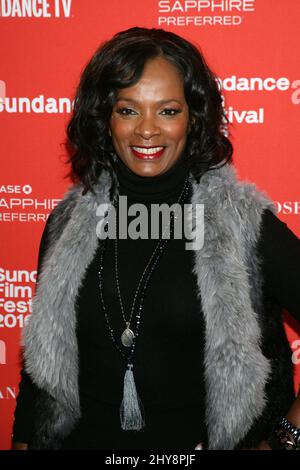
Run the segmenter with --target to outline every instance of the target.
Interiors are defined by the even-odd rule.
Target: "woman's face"
[[[185,100],[182,77],[176,67],[166,60],[160,57],[147,61],[143,73],[139,81],[133,86],[119,90],[111,115],[109,129],[115,151],[122,161],[135,173],[141,176],[155,176],[163,173],[173,165],[183,152],[186,142],[189,123],[189,110]]]

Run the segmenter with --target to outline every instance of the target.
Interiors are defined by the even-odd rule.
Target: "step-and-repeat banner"
[[[1,68],[0,78],[1,160],[0,206],[1,243],[0,280],[0,449],[10,449],[13,415],[20,377],[20,334],[31,312],[31,301],[34,293],[39,243],[42,231],[48,215],[62,197],[70,183],[66,178],[65,130],[72,111],[74,92],[83,68],[100,43],[119,31],[135,26],[160,27],[182,35],[200,48],[219,80],[227,114],[231,124],[231,138],[234,148],[234,160],[240,178],[254,182],[276,202],[279,216],[300,238],[300,107],[299,32],[300,2],[295,0],[72,0],[0,0]],[[287,311],[284,318],[295,366],[295,388],[300,380],[300,327]]]

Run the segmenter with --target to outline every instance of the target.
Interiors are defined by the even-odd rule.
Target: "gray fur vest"
[[[233,167],[227,164],[223,167],[203,174],[199,184],[192,180],[192,203],[204,204],[205,229],[204,246],[194,253],[194,266],[205,323],[205,364],[207,445],[209,449],[234,449],[254,446],[269,433],[275,421],[286,413],[294,398],[291,352],[284,332],[280,309],[263,295],[263,281],[260,271],[260,260],[257,250],[262,212],[266,207],[276,212],[273,203],[252,184],[238,181]],[[81,415],[78,384],[78,347],[76,335],[75,299],[86,270],[96,252],[97,244],[96,225],[99,220],[95,213],[98,203],[110,203],[109,193],[111,177],[107,171],[103,171],[95,188],[96,195],[89,192],[82,196],[82,184],[72,186],[53,212],[50,227],[50,244],[41,267],[32,306],[32,316],[23,331],[22,342],[26,370],[39,391],[36,403],[37,408],[34,439],[28,448],[37,449],[59,449],[62,440],[71,432]]]

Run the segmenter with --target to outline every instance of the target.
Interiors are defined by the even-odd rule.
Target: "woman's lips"
[[[131,147],[131,152],[132,150],[133,155],[140,159],[149,161],[154,160],[156,160],[160,158],[164,152],[165,151],[165,147],[159,151],[153,154],[147,154],[141,153],[137,151]]]

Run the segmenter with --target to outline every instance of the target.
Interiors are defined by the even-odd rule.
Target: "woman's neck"
[[[185,180],[189,172],[189,168],[187,160],[184,154],[181,154],[179,158],[168,170],[161,174],[153,176],[141,176],[135,173],[118,157],[116,158],[114,166],[119,184],[119,195],[126,195],[130,200],[138,202],[173,202],[181,192]]]

